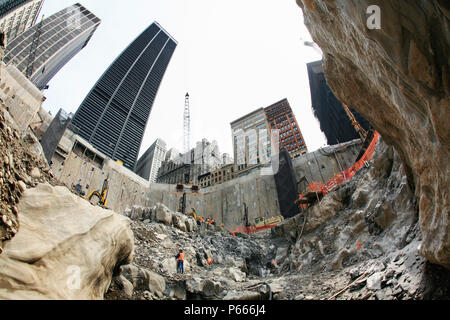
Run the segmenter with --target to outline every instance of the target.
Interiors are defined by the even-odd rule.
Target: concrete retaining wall
[[[8,106],[8,111],[14,119],[17,124],[22,130],[26,131],[32,122],[33,119],[40,109],[44,98],[43,94],[38,90],[36,86],[25,77],[15,66],[11,65],[5,66],[0,64],[0,99],[4,104]]]
[[[69,154],[65,160],[54,158],[52,169],[58,179],[70,187],[78,183],[82,185],[87,195],[94,190],[101,190],[104,180],[109,177],[108,207],[119,213],[123,213],[126,209],[130,209],[134,206],[152,207],[158,203],[162,203],[173,211],[177,211],[183,193],[177,192],[175,185],[159,184],[151,184],[137,175],[107,158],[102,166],[76,155],[74,152],[68,150]],[[257,217],[273,217],[281,215],[274,176],[261,176],[259,171],[246,176],[212,187],[204,189],[195,194],[186,186],[186,210],[194,208],[199,216],[206,218],[212,218],[220,224],[224,223],[227,230],[233,230],[237,227],[244,225],[244,202],[248,209],[248,222],[253,223]],[[298,192],[302,192],[307,185],[302,178],[306,177],[307,181],[325,182],[332,178],[335,174],[353,165],[361,146],[361,142],[355,141],[341,145],[330,147],[303,156],[293,161],[297,181],[304,181],[299,184]],[[72,142],[73,138],[66,136],[61,141],[60,147],[64,149],[67,142]]]

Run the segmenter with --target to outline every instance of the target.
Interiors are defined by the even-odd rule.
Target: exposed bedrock
[[[407,1],[403,0],[363,0],[359,1],[337,0],[296,0],[304,12],[305,22],[314,40],[324,52],[324,68],[328,83],[338,98],[362,114],[381,134],[387,143],[395,147],[404,164],[409,183],[415,192],[419,204],[421,228],[423,239],[419,252],[431,262],[450,268],[450,235],[448,202],[449,198],[449,152],[450,86],[449,56],[450,46],[450,8],[446,1],[432,0]],[[366,11],[372,5],[377,5],[381,10],[381,29],[369,29],[366,21],[373,16]]]

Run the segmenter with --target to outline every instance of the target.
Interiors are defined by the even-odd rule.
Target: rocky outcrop
[[[407,181],[402,162],[393,148],[380,141],[376,147],[374,159],[370,163],[370,169],[364,168],[351,180],[335,191],[326,195],[320,203],[306,210],[300,215],[272,229],[271,233],[274,240],[282,238],[289,244],[279,244],[274,258],[278,266],[277,271],[284,283],[283,288],[294,290],[291,282],[297,283],[308,282],[305,275],[312,275],[308,289],[296,294],[303,299],[309,297],[331,299],[365,299],[369,298],[381,300],[400,299],[441,299],[449,294],[446,288],[450,282],[450,272],[442,267],[434,266],[418,253],[422,237],[419,225],[416,199]],[[432,278],[440,278],[440,284],[436,283]],[[290,272],[299,276],[286,277]],[[314,287],[319,287],[321,291],[315,291]]]
[[[190,232],[210,230],[213,231],[225,231],[221,227],[209,224],[203,223],[199,225],[192,217],[176,212],[172,211],[162,204],[159,203],[155,206],[150,208],[138,206],[134,206],[130,209],[125,210],[124,215],[133,220],[147,223],[151,223],[153,222],[163,224],[167,226],[172,226],[184,232]]]
[[[388,144],[394,146],[403,162],[410,186],[414,189],[419,204],[421,229],[423,238],[420,251],[429,261],[450,268],[449,191],[450,163],[448,119],[450,119],[450,68],[448,58],[450,54],[450,8],[445,1],[435,0],[405,1],[389,0],[357,1],[335,0],[296,0],[304,13],[305,22],[314,40],[324,52],[324,68],[328,83],[338,98],[362,114],[381,134]],[[366,13],[370,5],[377,5],[380,10],[381,29],[369,28],[374,12]]]
[[[13,239],[5,243],[4,252],[0,256],[0,299],[27,300],[33,299],[80,300],[102,299],[110,284],[113,274],[119,274],[119,266],[131,263],[134,247],[134,238],[130,226],[130,220],[111,211],[90,205],[89,202],[73,194],[66,187],[53,187],[47,184],[40,184],[35,188],[26,190],[20,201],[18,209],[21,224],[19,231]]]

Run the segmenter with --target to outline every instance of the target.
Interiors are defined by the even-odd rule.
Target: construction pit
[[[174,186],[156,185],[141,187],[112,163],[110,171],[114,171],[117,189],[109,195],[118,202],[107,209],[92,205],[69,189],[76,173],[63,174],[47,165],[37,139],[17,125],[8,110],[8,100],[2,105],[0,121],[2,162],[1,171],[0,276],[0,299],[163,300],[404,300],[449,299],[450,271],[448,212],[449,166],[448,161],[449,78],[448,51],[449,7],[442,1],[425,1],[412,4],[398,1],[372,1],[391,15],[385,21],[391,32],[368,30],[364,22],[366,1],[298,1],[313,38],[325,52],[324,69],[330,86],[340,100],[353,107],[369,120],[380,136],[371,159],[350,179],[342,183],[307,208],[269,229],[250,234],[231,232],[244,225],[244,202],[248,208],[248,220],[282,215],[274,177],[251,176],[188,197],[187,207],[195,207],[199,214],[224,224],[225,228],[197,222],[189,216],[177,212],[180,196]],[[306,164],[311,159],[303,159],[294,164],[297,182],[307,175]],[[177,273],[175,256],[181,247],[185,253],[185,274]],[[417,32],[416,27],[430,33]],[[98,184],[105,178],[98,175]]]

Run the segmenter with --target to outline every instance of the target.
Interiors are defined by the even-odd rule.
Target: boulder
[[[214,299],[218,297],[223,290],[223,288],[219,282],[214,281],[207,279],[203,279],[199,277],[194,277],[186,280],[186,289],[189,293],[201,296],[201,297],[206,298]]]
[[[134,236],[130,227],[130,220],[111,211],[92,206],[85,200],[73,194],[66,187],[53,187],[47,184],[40,184],[36,188],[26,190],[18,207],[21,223],[20,230],[13,239],[5,244],[4,251],[0,258],[0,299],[25,300],[35,299],[68,300],[80,300],[103,299],[114,274],[118,273],[120,265],[130,263],[133,257],[134,247]]]
[[[123,291],[126,297],[126,298],[131,299],[133,296],[134,289],[133,284],[129,281],[122,275],[119,276],[114,278],[115,283],[116,283],[119,288],[119,289]]]
[[[171,226],[172,224],[173,215],[172,214],[170,210],[165,206],[161,204],[159,204],[156,209],[156,213],[155,218],[156,222],[162,223],[168,226]]]
[[[186,223],[187,218],[179,214],[173,214],[172,217],[172,222],[174,227],[184,232],[188,231],[187,230]]]
[[[230,278],[236,282],[245,282],[247,278],[246,274],[240,270],[236,268],[229,268],[228,267],[227,272]]]
[[[381,288],[381,283],[383,279],[384,274],[381,272],[377,272],[369,277],[367,280],[366,285],[368,289],[373,290],[380,290]]]
[[[35,167],[35,168],[32,169],[30,173],[30,176],[34,179],[40,179],[41,175],[41,173],[39,169]]]
[[[157,295],[158,296],[166,291],[166,283],[164,278],[156,273],[152,271],[132,265],[126,265],[121,267],[121,274],[131,283],[132,283],[135,290],[141,290],[148,291]]]
[[[197,225],[196,221],[192,218],[187,218],[185,221],[186,231],[189,232],[195,232],[197,229]]]

